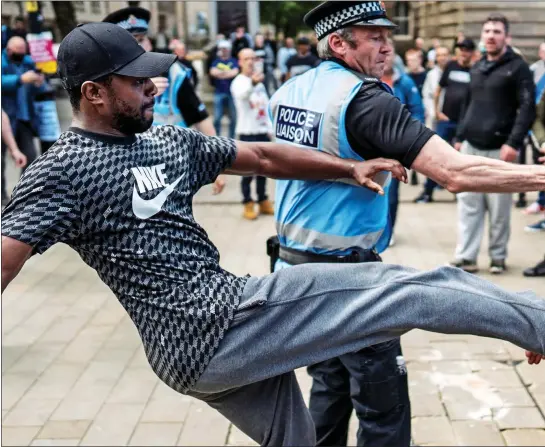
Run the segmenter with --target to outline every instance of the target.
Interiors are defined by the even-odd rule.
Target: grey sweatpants
[[[480,249],[487,211],[489,216],[489,255],[491,260],[505,260],[507,256],[507,246],[509,241],[512,201],[512,193],[483,193],[465,192],[457,195],[458,199],[458,242],[455,256],[457,260],[476,261]],[[465,154],[481,156],[500,160],[500,149],[494,150],[480,150],[465,140],[460,151]]]
[[[294,369],[313,364],[398,337],[414,328],[449,334],[469,334],[503,339],[534,352],[545,353],[545,300],[530,292],[520,293],[508,292],[487,281],[456,268],[445,267],[425,272],[405,267],[380,263],[357,264],[309,264],[296,266],[262,277],[250,278],[244,290],[235,319],[203,374],[189,394],[206,402],[225,416],[250,437],[262,445],[310,446],[315,444],[314,426],[295,377]]]

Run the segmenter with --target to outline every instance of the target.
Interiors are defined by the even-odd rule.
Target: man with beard
[[[458,269],[445,267],[426,272],[382,263],[296,266],[262,277],[236,276],[219,267],[219,253],[194,218],[191,203],[196,192],[225,169],[234,174],[261,175],[283,179],[346,181],[354,188],[366,186],[379,196],[385,192],[372,178],[384,170],[405,181],[407,174],[399,162],[385,159],[362,161],[279,144],[240,142],[174,126],[152,126],[155,87],[150,78],[167,70],[176,56],[145,52],[126,30],[107,23],[90,23],[75,28],[61,43],[58,54],[59,77],[68,91],[74,112],[72,127],[29,169],[15,189],[14,198],[4,212],[2,224],[2,291],[9,285],[32,254],[42,253],[59,241],[71,246],[114,292],[136,326],[152,369],[170,388],[206,401],[261,445],[315,446],[314,426],[295,377],[294,369],[392,339],[415,327],[449,334],[464,333],[505,339],[533,352],[527,352],[529,364],[538,363],[545,353],[545,301],[530,292],[512,293]],[[483,169],[492,169],[495,179],[470,178],[478,159],[453,152],[458,168],[442,177],[451,189],[461,189],[471,181],[472,187],[528,190],[545,188],[545,167],[511,165],[488,161]],[[427,151],[444,159],[449,146],[433,136]]]
[[[456,138],[458,142],[456,146],[465,154],[473,155],[511,162],[515,161],[536,116],[535,91],[532,74],[526,62],[507,45],[509,34],[509,22],[505,16],[496,13],[489,16],[483,25],[482,37],[486,50],[485,56],[473,66],[470,72],[469,97],[467,109],[457,129]],[[458,195],[458,241],[455,258],[451,265],[473,272],[478,271],[477,259],[482,239],[486,214],[489,214],[489,241],[490,273],[501,274],[506,270],[507,247],[509,242],[512,201],[512,195],[508,193],[500,194],[482,193],[466,193]]]
[[[158,90],[155,98],[154,125],[172,124],[183,127],[193,127],[206,135],[214,136],[216,132],[204,104],[195,92],[195,87],[192,83],[190,71],[179,62],[171,66],[168,71],[152,79]],[[145,51],[152,51],[152,44],[147,34],[151,15],[149,11],[140,7],[131,6],[113,12],[104,18],[103,22],[113,23],[129,31]],[[220,176],[214,184],[213,190],[215,194],[221,193],[225,186],[224,176]]]

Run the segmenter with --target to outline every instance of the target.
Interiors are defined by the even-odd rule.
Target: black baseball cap
[[[304,36],[297,39],[297,45],[311,45],[310,41],[306,36],[305,38]]]
[[[466,50],[474,51],[476,48],[476,46],[472,39],[466,38],[460,42],[456,44],[456,47],[459,48],[468,49]]]
[[[58,74],[65,89],[71,89],[79,86],[85,82],[95,80],[111,74],[116,74],[133,77],[146,78],[160,76],[167,71],[177,59],[176,55],[147,52],[139,45],[130,32],[115,24],[98,22],[80,25],[70,32],[63,40],[60,45],[57,58],[58,66]]]

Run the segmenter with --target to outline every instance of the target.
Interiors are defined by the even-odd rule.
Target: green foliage
[[[260,19],[262,24],[270,24],[275,26],[277,32],[282,32],[287,36],[295,37],[298,31],[309,31],[309,28],[304,24],[303,19],[304,15],[322,2],[318,1],[260,1]]]

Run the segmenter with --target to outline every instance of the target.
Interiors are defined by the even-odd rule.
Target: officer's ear
[[[346,54],[347,50],[349,47],[347,42],[343,39],[337,33],[333,33],[328,36],[328,43],[331,50],[336,53],[343,56]]]

